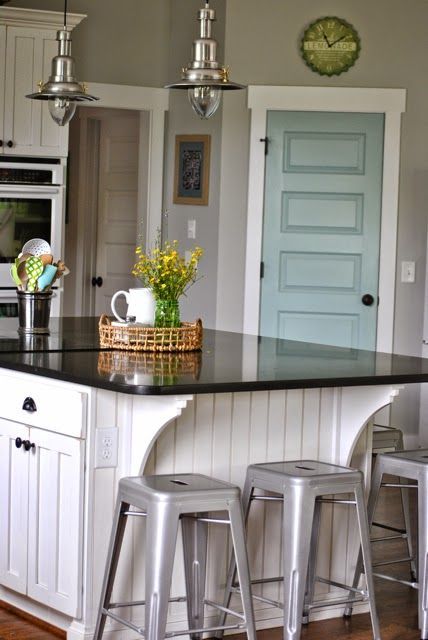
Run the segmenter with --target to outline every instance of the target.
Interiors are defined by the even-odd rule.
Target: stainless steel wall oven
[[[15,259],[26,241],[34,237],[46,239],[50,244],[55,259],[62,258],[63,245],[65,197],[65,161],[61,159],[43,158],[24,158],[0,156],[0,316],[13,316],[16,312],[16,302],[15,287],[10,275],[10,265]],[[52,301],[52,315],[59,315],[62,290],[57,288],[55,297]]]

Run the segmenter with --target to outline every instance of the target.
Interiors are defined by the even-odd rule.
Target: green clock
[[[301,44],[301,54],[306,64],[314,71],[322,75],[332,76],[341,74],[354,65],[359,56],[360,50],[360,39],[354,27],[343,19],[336,17],[324,17],[312,22],[304,32]]]

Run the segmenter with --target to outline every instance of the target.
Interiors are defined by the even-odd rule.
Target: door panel
[[[19,448],[15,447],[15,440],[18,436],[23,440],[28,438],[29,430],[21,424],[0,418],[0,503],[1,507],[0,520],[0,580],[1,584],[21,593],[25,594],[27,586],[27,533],[28,511],[28,465],[29,455],[23,447]]]
[[[78,618],[80,614],[82,592],[82,551],[83,491],[83,441],[69,437],[34,428],[30,429],[30,439],[36,446],[30,457],[29,478],[29,501],[30,505],[28,535],[28,595],[32,598],[68,615]]]
[[[135,281],[131,274],[132,268],[135,262],[135,249],[138,232],[138,161],[139,139],[139,114],[134,112],[120,112],[114,115],[103,117],[101,121],[100,138],[99,194],[97,248],[97,261],[96,274],[102,276],[104,282],[102,287],[96,289],[95,314],[110,313],[110,302],[114,292],[135,286]],[[122,298],[118,303],[118,310],[126,316],[126,306]]]
[[[351,114],[275,111],[268,114],[267,133],[269,148],[266,164],[263,248],[264,276],[261,289],[260,334],[349,347],[374,348],[376,339],[378,274],[383,142],[383,114]],[[375,303],[365,307],[361,299],[366,292],[372,295]]]

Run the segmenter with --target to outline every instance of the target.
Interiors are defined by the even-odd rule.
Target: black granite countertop
[[[428,381],[428,359],[296,342],[213,330],[204,330],[203,347],[199,352],[169,353],[133,352],[100,349],[97,318],[50,318],[50,336],[22,336],[17,333],[17,319],[0,319],[0,367],[119,392],[144,395],[162,395],[342,386],[375,385],[397,383],[415,383]]]

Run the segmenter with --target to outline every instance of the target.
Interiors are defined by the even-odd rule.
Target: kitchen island
[[[342,464],[354,463],[370,474],[370,416],[390,403],[402,384],[428,381],[428,360],[216,331],[205,330],[202,352],[159,354],[103,350],[99,347],[97,318],[52,318],[49,336],[19,336],[14,319],[0,320],[0,381],[2,385],[0,424],[0,577],[0,599],[64,629],[69,640],[89,640],[93,633],[118,478],[141,473],[201,472],[242,485],[246,468],[249,463],[287,459],[317,459]],[[342,504],[326,509],[322,530],[320,571],[340,582],[348,581],[353,572],[355,547],[353,517]],[[259,576],[278,575],[280,562],[280,511],[272,504],[253,510],[249,552],[253,572]],[[141,522],[126,532],[124,557],[119,568],[117,597],[123,600],[144,598]],[[225,531],[211,529],[207,588],[211,599],[220,599],[227,561]],[[263,603],[256,611],[258,628],[281,626],[281,612]],[[185,610],[181,602],[170,606],[169,629],[185,628]],[[177,554],[172,595],[183,594],[182,560]],[[119,631],[115,623],[106,629],[105,638],[130,639],[135,636],[128,631]],[[264,585],[264,594],[278,598],[278,586]],[[134,610],[135,623],[143,622],[143,609]],[[338,593],[331,589],[322,595],[334,599]],[[339,615],[342,609],[333,607],[327,615]]]

